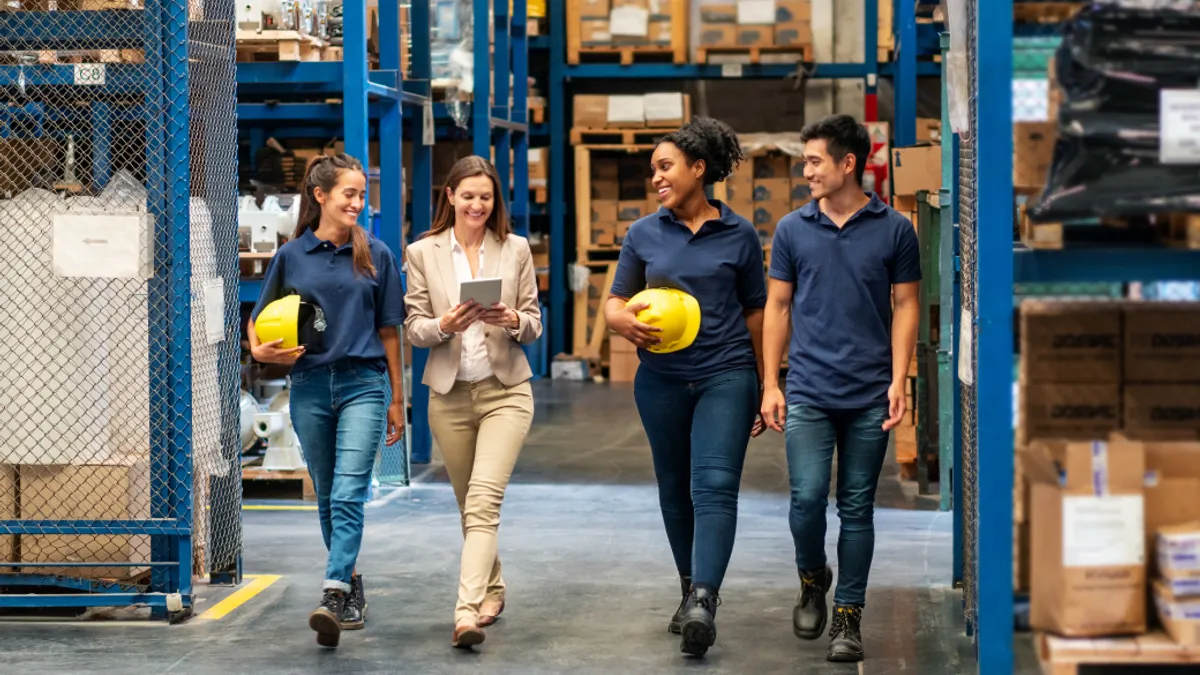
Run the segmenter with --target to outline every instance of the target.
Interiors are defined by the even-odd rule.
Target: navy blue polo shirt
[[[376,270],[375,277],[357,274],[353,268],[353,250],[350,242],[338,247],[317,237],[310,228],[298,238],[284,244],[272,258],[267,270],[260,295],[251,315],[255,320],[267,304],[293,292],[298,293],[303,301],[316,304],[323,310],[327,323],[321,353],[305,353],[292,368],[296,372],[328,365],[344,359],[358,360],[381,370],[386,370],[386,356],[378,331],[381,327],[402,325],[406,317],[404,294],[395,257],[387,246],[368,233],[372,260]]]
[[[888,402],[887,392],[892,380],[891,337],[891,285],[919,281],[921,276],[918,238],[910,221],[872,194],[870,202],[839,229],[819,208],[816,199],[781,219],[774,236],[769,276],[795,285],[791,305],[792,335],[788,358],[786,402],[835,409],[862,408]]]
[[[707,222],[694,234],[665,207],[633,223],[624,239],[611,291],[613,295],[628,299],[646,288],[668,287],[682,290],[696,298],[701,310],[701,326],[691,347],[672,353],[658,354],[638,349],[641,365],[667,376],[695,382],[737,368],[756,368],[757,363],[744,315],[745,310],[763,308],[767,302],[762,248],[757,232],[748,220],[736,214],[720,201],[710,200],[710,204],[719,209],[721,217]]]

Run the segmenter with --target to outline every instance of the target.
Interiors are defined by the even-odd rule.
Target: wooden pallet
[[[682,60],[678,59],[677,51],[673,46],[653,45],[594,45],[592,46],[581,46],[568,55],[568,62],[572,64],[589,63],[608,63],[617,62],[623,65],[630,65],[636,63],[658,63],[669,62],[681,64],[686,62],[686,55]]]
[[[697,48],[697,62],[704,64],[741,64],[788,63],[813,62],[813,45],[794,45],[792,46],[711,46]]]
[[[1079,675],[1085,666],[1117,666],[1126,665],[1159,666],[1190,664],[1200,665],[1200,647],[1180,646],[1164,633],[1156,631],[1142,636],[1122,638],[1094,639],[1068,638],[1040,634],[1036,637],[1039,660],[1046,675]]]
[[[131,64],[144,63],[144,51],[139,49],[123,49],[121,50],[62,51],[43,50],[38,52],[38,63],[46,65],[100,63],[109,64],[124,63]]]
[[[294,471],[274,471],[264,469],[259,465],[242,466],[242,481],[281,481],[300,482],[303,499],[307,501],[316,501],[316,495],[312,480],[306,468]]]
[[[652,144],[659,137],[676,130],[676,128],[623,128],[619,129],[595,128],[585,128],[575,127],[570,130],[570,141],[572,145],[589,144],[643,145]]]
[[[1082,8],[1089,3],[1083,2],[1013,2],[1013,17],[1015,23],[1061,23],[1070,19]]]
[[[1155,244],[1200,251],[1200,214],[1160,214],[1152,217],[1138,218],[1115,218],[1105,219],[1097,224],[1033,223],[1025,213],[1025,205],[1020,205],[1018,214],[1020,240],[1027,248],[1039,250],[1061,250],[1075,243],[1086,244],[1140,245]]]
[[[318,38],[295,31],[281,30],[265,30],[260,32],[252,30],[238,30],[236,34],[236,43],[237,61],[242,62],[265,61],[321,61],[326,44]],[[275,56],[276,58],[261,58]]]

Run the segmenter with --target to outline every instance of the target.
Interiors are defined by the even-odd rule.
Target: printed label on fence
[[[721,76],[724,78],[741,78],[743,75],[743,69],[742,64],[721,64]]]
[[[74,84],[84,86],[93,86],[104,85],[106,82],[106,69],[105,64],[101,63],[74,64]]]
[[[1200,89],[1163,89],[1160,95],[1160,164],[1200,164]]]
[[[223,278],[215,277],[204,282],[203,289],[204,324],[208,344],[217,344],[223,341],[225,337],[225,299]]]
[[[1144,512],[1142,495],[1117,495],[1104,497],[1086,496],[1063,496],[1063,559],[1065,567],[1113,567],[1136,566],[1144,564]]]

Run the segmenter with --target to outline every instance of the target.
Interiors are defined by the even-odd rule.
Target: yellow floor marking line
[[[203,613],[196,618],[200,620],[208,620],[215,621],[223,618],[259,594],[280,579],[281,575],[247,575],[243,577],[251,580],[249,584],[238,590]]]

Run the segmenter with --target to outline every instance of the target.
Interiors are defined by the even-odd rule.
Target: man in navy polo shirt
[[[839,568],[828,654],[829,661],[862,661],[860,622],[874,546],[873,501],[891,430],[905,414],[905,383],[918,329],[920,265],[918,243],[912,223],[862,187],[862,177],[872,142],[866,129],[849,115],[834,115],[807,126],[801,134],[812,201],[779,221],[773,244],[764,325],[764,387],[762,414],[767,426],[785,433],[791,496],[789,519],[802,586],[793,615],[794,633],[802,639],[819,639],[827,620],[826,595],[834,577],[825,556],[826,514],[834,451],[838,451],[837,506],[840,526],[837,554]],[[792,331],[785,396],[779,385],[779,371],[789,327]]]

